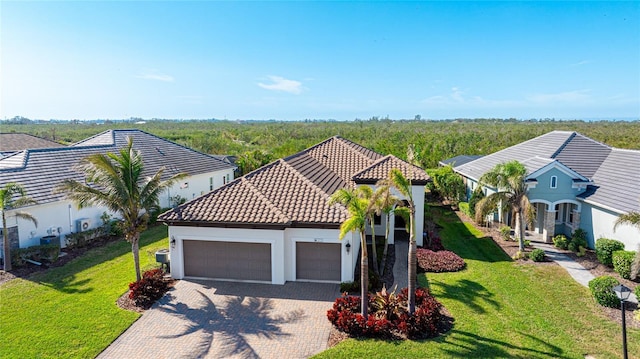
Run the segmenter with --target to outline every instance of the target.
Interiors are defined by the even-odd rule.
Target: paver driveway
[[[283,358],[305,358],[325,350],[331,326],[326,317],[326,311],[331,308],[333,300],[340,295],[338,284],[290,282],[283,286],[262,284],[206,281],[180,280],[176,286],[98,356],[98,358]]]

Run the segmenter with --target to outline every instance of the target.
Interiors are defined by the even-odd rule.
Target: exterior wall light
[[[176,245],[176,241],[175,237],[172,236],[171,238],[170,245],[171,243],[171,248],[174,249],[175,249]]]
[[[349,241],[348,240],[345,246],[347,254],[349,254],[350,253],[351,245]]]

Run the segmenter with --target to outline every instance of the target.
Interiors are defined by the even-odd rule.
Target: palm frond
[[[621,215],[616,221],[614,225],[614,230],[615,230],[621,225],[630,225],[640,229],[640,212],[629,212],[629,213]]]
[[[38,222],[36,218],[32,215],[26,212],[15,212],[14,215],[19,218],[25,220],[31,221],[35,226],[36,227],[38,226]]]

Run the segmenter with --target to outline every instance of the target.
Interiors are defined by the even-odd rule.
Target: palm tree
[[[383,276],[385,268],[388,249],[388,242],[390,227],[390,215],[394,212],[394,208],[399,204],[399,199],[391,193],[390,187],[382,180],[377,184],[378,188],[376,190],[379,194],[380,199],[378,205],[378,209],[380,213],[385,215],[386,219],[386,223],[384,244],[384,248],[382,256],[381,269],[381,273]]]
[[[357,189],[357,195],[363,199],[367,200],[367,206],[366,211],[367,219],[371,228],[372,236],[372,254],[373,270],[378,276],[380,273],[378,265],[378,261],[376,241],[375,228],[375,216],[380,213],[379,207],[380,207],[381,192],[377,191],[373,191],[372,187],[366,186],[359,186]]]
[[[12,268],[11,261],[10,245],[8,235],[8,231],[6,219],[6,211],[28,205],[35,204],[36,201],[26,196],[26,192],[23,186],[14,182],[8,182],[0,190],[0,211],[2,211],[3,237],[3,252],[4,270],[9,272]],[[18,218],[19,218],[33,222],[37,228],[37,220],[29,213],[20,211],[16,211],[12,214]]]
[[[360,233],[361,249],[361,272],[360,276],[361,292],[361,314],[366,320],[368,316],[368,260],[365,230],[367,219],[367,212],[369,205],[367,200],[358,195],[357,191],[352,190],[347,188],[343,188],[335,192],[329,199],[328,204],[331,205],[339,203],[345,206],[349,213],[349,217],[341,224],[339,238],[343,239],[346,234],[353,231],[357,231]]]
[[[139,239],[141,232],[145,230],[148,222],[150,212],[159,208],[158,202],[160,193],[188,174],[184,173],[177,174],[164,181],[161,178],[165,168],[163,167],[150,177],[143,177],[143,160],[140,152],[133,148],[133,139],[128,137],[128,144],[120,150],[118,154],[111,153],[103,154],[93,154],[82,160],[76,168],[86,174],[86,184],[70,179],[63,181],[57,188],[57,192],[66,192],[68,198],[72,200],[81,208],[92,206],[104,206],[122,218],[121,226],[126,240],[131,243],[137,280],[141,280],[139,257]]]
[[[408,262],[408,310],[410,314],[413,314],[415,310],[415,297],[417,270],[417,246],[415,238],[414,222],[415,216],[415,205],[413,200],[411,180],[406,178],[399,169],[392,169],[389,174],[389,178],[381,184],[384,184],[391,186],[397,190],[400,194],[406,198],[407,202],[406,206],[409,211],[409,239]],[[398,213],[402,213],[402,209],[400,208],[395,209]]]
[[[640,231],[640,212],[629,212],[629,213],[619,216],[614,225],[614,231],[621,225],[630,225],[635,227]],[[634,280],[640,275],[640,244],[638,250],[636,253],[631,269],[631,279]]]
[[[527,188],[524,181],[527,171],[524,165],[519,162],[514,160],[496,165],[495,167],[481,176],[479,183],[480,186],[496,188],[496,192],[489,194],[480,200],[476,205],[476,221],[480,222],[484,216],[493,211],[500,205],[505,206],[512,209],[515,214],[515,233],[519,240],[519,247],[520,251],[524,251],[524,234],[525,222],[532,212],[532,208],[527,193]]]

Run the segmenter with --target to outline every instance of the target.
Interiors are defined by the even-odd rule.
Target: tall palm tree
[[[328,202],[329,205],[339,203],[345,206],[349,213],[349,217],[341,224],[339,238],[343,239],[346,234],[353,231],[357,231],[360,233],[361,249],[361,272],[360,276],[361,292],[361,314],[366,320],[368,316],[368,259],[365,230],[368,215],[367,212],[369,205],[367,200],[358,195],[357,191],[352,190],[347,188],[343,188],[335,192],[330,198]]]
[[[408,309],[409,313],[413,314],[415,310],[415,297],[417,270],[417,246],[415,238],[415,228],[414,230],[415,212],[416,212],[412,194],[412,187],[411,180],[406,178],[399,169],[392,169],[389,174],[389,178],[381,184],[386,184],[396,189],[401,195],[405,197],[407,202],[406,206],[409,211],[409,239],[408,262]],[[399,207],[396,211],[402,210]]]
[[[57,192],[66,192],[68,198],[72,200],[81,208],[92,206],[104,206],[122,218],[122,227],[126,241],[131,243],[137,281],[141,279],[139,256],[139,239],[141,232],[145,230],[149,219],[149,213],[158,208],[159,195],[166,189],[188,174],[180,173],[172,176],[166,180],[161,180],[165,167],[161,168],[150,177],[143,177],[144,166],[141,153],[133,148],[133,139],[128,137],[128,144],[117,153],[97,154],[91,155],[81,161],[76,168],[86,174],[86,184],[70,179],[63,181],[57,188]]]
[[[0,190],[0,210],[2,213],[3,235],[3,252],[4,270],[9,272],[12,268],[11,261],[10,245],[8,235],[8,231],[6,219],[6,211],[36,203],[36,201],[27,196],[23,186],[15,182],[8,182]],[[19,218],[33,222],[37,228],[37,220],[29,213],[21,211],[16,211],[12,214],[18,218]]]
[[[630,225],[635,227],[640,231],[640,212],[629,212],[629,213],[619,216],[614,225],[614,231],[621,225]],[[631,279],[634,280],[640,275],[640,244],[631,267]]]
[[[375,192],[370,186],[359,186],[356,191],[358,196],[367,201],[366,215],[371,229],[372,245],[372,254],[373,270],[378,276],[380,273],[378,265],[378,260],[375,229],[375,216],[379,214],[380,201],[382,192],[376,190]]]
[[[527,193],[527,188],[524,181],[527,171],[524,165],[519,162],[514,160],[496,165],[494,168],[482,175],[479,181],[480,186],[496,188],[496,192],[489,194],[480,200],[476,205],[476,219],[479,223],[485,215],[493,211],[500,205],[505,206],[512,209],[515,214],[515,220],[516,224],[515,233],[518,238],[520,251],[524,251],[524,236],[525,222],[532,212],[531,205]]]
[[[394,209],[399,203],[399,199],[391,193],[390,187],[383,181],[378,182],[376,192],[380,193],[379,194],[379,198],[378,209],[380,214],[384,214],[386,218],[385,236],[384,243],[384,248],[382,256],[381,269],[381,274],[383,275],[385,270],[387,254],[388,252],[388,241],[390,229],[390,219],[391,215],[394,211]]]

